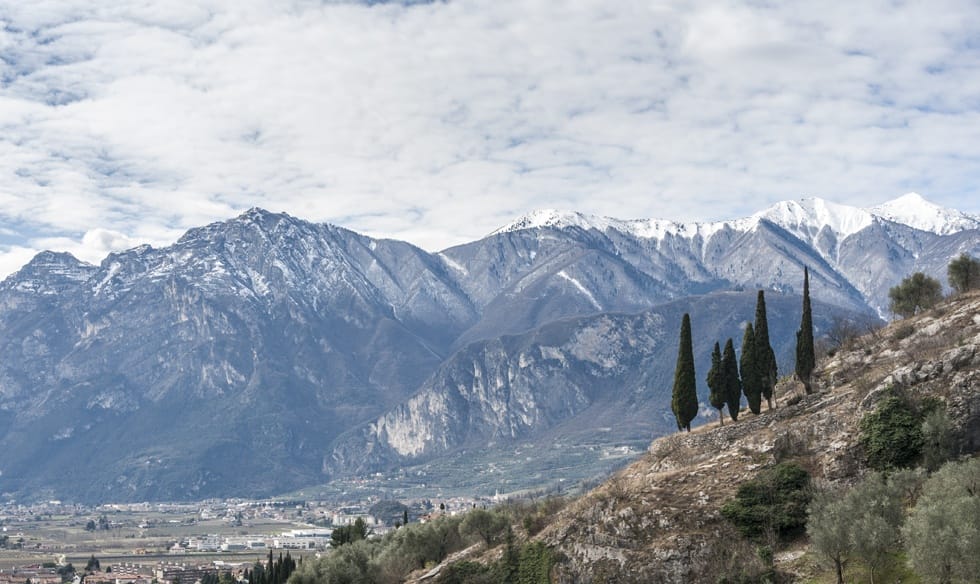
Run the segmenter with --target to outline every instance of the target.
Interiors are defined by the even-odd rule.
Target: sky
[[[42,249],[65,251],[96,264],[108,253],[143,243],[165,247],[190,228],[229,218],[255,206],[313,221],[338,224],[372,236],[406,240],[433,251],[476,239],[534,209],[555,208],[627,219],[716,220],[746,216],[778,201],[813,196],[857,206],[871,206],[913,191],[947,207],[980,214],[980,4],[976,0],[754,1],[498,0],[397,3],[316,2],[305,0],[211,0],[154,2],[146,0],[0,0],[0,278],[9,275]]]

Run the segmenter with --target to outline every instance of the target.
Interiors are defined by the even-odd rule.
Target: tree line
[[[272,550],[269,550],[267,561],[264,565],[260,562],[256,562],[251,570],[246,569],[242,577],[250,584],[284,584],[296,570],[299,565],[290,555],[287,550],[285,556],[281,553],[275,559]]]
[[[722,350],[720,343],[715,342],[711,356],[711,365],[706,378],[711,406],[719,410],[719,423],[723,425],[725,408],[733,422],[737,421],[743,395],[752,414],[761,414],[761,400],[765,399],[770,410],[775,406],[773,395],[778,373],[775,356],[769,337],[764,292],[759,289],[754,322],[747,323],[742,340],[741,354],[737,359],[732,338],[728,338]],[[678,353],[671,402],[678,429],[690,431],[690,424],[699,413],[690,316],[686,312],[682,318]],[[898,316],[908,317],[933,307],[943,299],[941,283],[921,272],[916,272],[889,290],[890,310]],[[796,334],[795,364],[794,373],[808,395],[812,393],[812,374],[816,364],[808,268],[804,267],[803,302],[800,326]],[[962,254],[947,265],[948,283],[956,294],[980,288],[980,261],[966,254]]]
[[[356,539],[339,545],[322,558],[305,562],[293,575],[291,584],[393,584],[404,581],[412,571],[431,568],[441,563],[451,554],[478,542],[487,549],[502,546],[502,553],[489,563],[462,561],[444,567],[439,574],[428,581],[440,584],[547,584],[556,558],[554,552],[543,543],[528,541],[564,504],[562,499],[547,499],[536,503],[523,505],[512,502],[490,510],[475,508],[463,515],[440,515],[425,523],[410,523],[381,537]],[[513,525],[523,525],[526,536],[516,534]]]
[[[773,393],[778,377],[778,370],[775,355],[770,341],[764,291],[758,290],[754,322],[747,323],[744,331],[740,355],[737,360],[732,338],[726,340],[723,351],[719,342],[715,342],[711,357],[711,365],[706,379],[709,390],[709,403],[719,411],[719,423],[723,426],[725,407],[733,421],[737,421],[743,395],[752,414],[761,414],[763,398],[771,411],[775,406]],[[679,429],[690,431],[691,423],[698,413],[698,404],[690,316],[686,312],[682,318],[678,356],[675,371],[672,395],[672,409]],[[812,392],[811,376],[815,365],[812,316],[809,292],[809,272],[804,267],[803,304],[801,322],[797,334],[795,373],[808,395]]]
[[[903,318],[907,318],[933,307],[943,299],[942,287],[939,281],[921,272],[916,272],[902,280],[900,284],[889,289],[889,308],[892,313]],[[980,261],[964,253],[950,262],[947,268],[947,278],[951,289],[956,293],[961,294],[974,289],[980,289]]]

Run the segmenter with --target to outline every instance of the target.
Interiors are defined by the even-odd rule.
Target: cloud
[[[89,257],[138,242],[166,245],[187,229],[257,206],[438,249],[481,236],[534,207],[561,207],[626,218],[716,219],[748,214],[777,200],[809,195],[869,206],[914,189],[945,205],[980,213],[980,133],[980,6],[972,1],[826,3],[810,8],[733,1],[577,3],[526,1],[357,4],[270,0],[149,3],[129,0],[100,5],[80,0],[50,0],[0,7],[0,226],[7,229],[0,252],[0,274],[24,257],[24,251],[54,246]]]

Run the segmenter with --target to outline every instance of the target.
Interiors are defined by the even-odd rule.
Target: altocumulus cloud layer
[[[980,212],[980,5],[974,0],[827,2],[820,3],[595,1],[511,0],[365,4],[275,0],[202,0],[191,2],[52,0],[0,0],[0,274],[10,273],[41,248],[65,249],[89,261],[138,243],[168,244],[185,229],[257,206],[439,248],[480,236],[533,207],[560,207],[613,216],[712,219],[744,215],[776,200],[811,195],[867,206],[915,189],[940,204]]]

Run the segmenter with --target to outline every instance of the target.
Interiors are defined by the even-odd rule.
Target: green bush
[[[507,517],[498,512],[481,509],[474,509],[467,513],[460,524],[460,533],[467,536],[479,536],[489,548],[498,537],[507,529],[508,523]]]
[[[518,580],[519,584],[550,584],[550,572],[554,563],[554,556],[552,551],[541,541],[537,541],[524,545],[519,555]]]
[[[901,284],[889,289],[890,309],[893,313],[906,318],[932,308],[942,300],[942,288],[939,282],[921,272],[917,272],[902,280]]]
[[[465,547],[466,542],[459,530],[461,518],[445,516],[424,524],[411,524],[389,533],[382,539],[359,540],[339,546],[321,559],[305,562],[299,566],[290,579],[290,584],[385,584],[403,581],[411,571],[443,561],[448,555]]]
[[[910,401],[895,395],[883,399],[874,411],[864,416],[861,421],[860,443],[864,450],[867,464],[875,470],[887,470],[912,466],[920,457],[924,443],[921,415]]]
[[[488,565],[475,562],[465,561],[449,565],[442,569],[435,584],[549,584],[551,571],[555,563],[555,553],[543,543],[539,541],[517,546],[512,537],[509,537],[502,558]]]
[[[440,573],[437,579],[435,580],[436,584],[495,584],[498,580],[491,567],[477,562],[463,561],[445,567]]]
[[[911,336],[915,332],[915,328],[912,324],[908,323],[904,323],[897,327],[895,331],[893,337],[896,341],[905,339]]]
[[[742,535],[757,542],[771,545],[777,541],[791,538],[802,533],[805,528],[807,515],[806,510],[810,499],[809,490],[809,475],[806,470],[791,462],[785,462],[762,471],[753,479],[740,486],[734,499],[727,502],[720,511],[739,531]]]
[[[951,287],[958,293],[963,293],[973,289],[980,288],[980,261],[964,253],[954,260],[948,266],[948,280]]]

